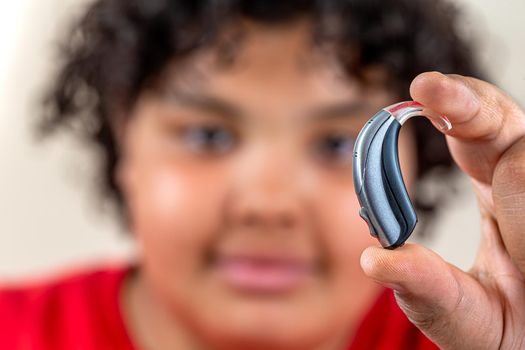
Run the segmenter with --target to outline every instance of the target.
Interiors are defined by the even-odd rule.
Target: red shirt
[[[119,305],[119,292],[129,267],[90,271],[60,279],[54,282],[31,287],[0,290],[0,349],[60,350],[64,349],[93,350],[137,350],[127,332]],[[396,304],[393,294],[390,290],[385,290],[364,318],[348,350],[365,349],[378,349],[393,350],[398,349],[433,350],[438,348],[423,335],[416,327],[411,324]]]

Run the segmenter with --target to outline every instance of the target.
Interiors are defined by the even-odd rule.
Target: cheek
[[[159,163],[155,164],[150,162],[147,166],[142,166],[137,173],[130,201],[130,215],[132,219],[132,229],[138,241],[145,264],[154,265],[155,269],[173,273],[179,270],[184,272],[183,265],[191,271],[202,263],[202,258],[205,250],[217,233],[217,223],[220,219],[223,196],[225,190],[224,171],[218,168],[213,171],[200,171],[184,164],[171,165]]]
[[[317,202],[321,228],[321,230],[326,236],[324,240],[328,254],[331,258],[331,262],[334,266],[334,273],[341,274],[344,278],[363,275],[359,263],[360,255],[365,248],[371,245],[377,245],[377,240],[369,234],[369,229],[365,222],[360,218],[358,214],[360,206],[353,188],[353,183],[343,187],[326,189],[319,192],[323,194]]]
[[[316,209],[319,215],[320,232],[324,235],[323,239],[324,249],[327,253],[330,268],[332,292],[330,297],[336,302],[340,310],[344,310],[355,315],[363,315],[371,304],[378,292],[378,285],[371,281],[364,273],[360,264],[360,257],[365,248],[372,245],[378,245],[377,240],[369,234],[368,226],[358,215],[360,206],[352,185],[351,183],[341,184],[331,187],[325,187],[323,191],[319,191],[320,195],[318,200]]]

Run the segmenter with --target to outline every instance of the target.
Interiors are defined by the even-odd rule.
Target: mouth
[[[265,295],[289,293],[299,288],[312,279],[318,270],[315,263],[305,259],[290,257],[279,257],[267,255],[220,255],[212,260],[212,265],[220,280],[229,287],[239,292],[251,294]]]

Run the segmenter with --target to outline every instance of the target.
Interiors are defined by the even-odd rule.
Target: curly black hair
[[[336,48],[334,52],[349,76],[359,77],[366,67],[381,66],[389,73],[389,87],[395,91],[400,100],[409,99],[409,84],[420,72],[435,71],[481,77],[474,57],[472,45],[461,36],[458,24],[460,12],[452,3],[435,0],[172,0],[95,0],[74,24],[60,50],[62,65],[52,87],[48,90],[38,128],[46,135],[61,127],[71,128],[102,151],[103,192],[118,202],[118,207],[123,209],[123,199],[113,175],[119,158],[115,139],[111,129],[111,121],[116,111],[129,111],[140,93],[152,79],[160,76],[169,63],[217,43],[221,33],[231,24],[242,18],[272,26],[307,17],[313,24],[312,37],[317,44],[329,43]],[[452,169],[453,165],[443,136],[436,132],[427,122],[413,121],[418,149],[418,180],[435,168]],[[416,201],[419,212],[433,213],[437,203]]]

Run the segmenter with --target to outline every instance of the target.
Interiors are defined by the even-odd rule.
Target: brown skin
[[[426,248],[411,244],[394,251],[381,250],[371,247],[362,254],[362,264],[366,274],[380,282],[395,285],[398,302],[409,318],[443,349],[525,349],[525,142],[525,114],[513,100],[499,89],[483,81],[455,75],[446,76],[436,72],[421,74],[413,82],[411,88],[412,97],[433,109],[448,116],[454,127],[447,134],[447,139],[452,155],[462,170],[471,177],[478,200],[482,221],[481,244],[474,266],[467,272],[463,272]]]
[[[122,158],[118,178],[124,191],[131,219],[131,227],[140,248],[140,270],[122,294],[128,326],[135,341],[145,349],[219,348],[332,349],[347,345],[361,319],[377,297],[382,287],[364,275],[358,257],[366,247],[377,243],[358,214],[359,205],[353,187],[351,171],[352,149],[338,159],[319,155],[314,148],[328,136],[342,134],[352,140],[369,117],[383,107],[396,102],[396,98],[383,89],[365,87],[356,81],[341,78],[337,65],[311,48],[304,22],[285,28],[252,27],[232,67],[217,67],[210,52],[201,53],[186,63],[177,63],[166,77],[161,91],[145,92],[139,99],[129,122],[123,127]],[[289,290],[267,293],[235,288],[221,277],[210,257],[237,255],[293,257],[313,267],[307,278]],[[187,127],[221,128],[236,135],[236,144],[217,153],[193,146],[184,136]],[[402,134],[400,147],[405,175],[411,183],[414,169],[410,134]],[[202,103],[205,97],[215,99],[214,103]]]

